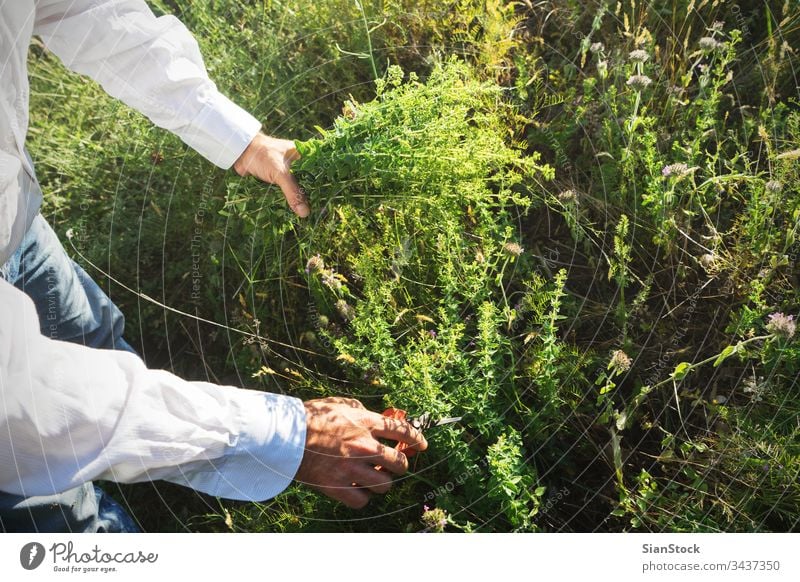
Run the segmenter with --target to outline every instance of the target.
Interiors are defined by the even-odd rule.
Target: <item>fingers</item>
[[[418,451],[422,451],[428,448],[427,442],[422,433],[407,422],[403,420],[398,420],[375,414],[371,416],[372,424],[371,430],[373,435],[379,437],[406,443],[412,446]]]
[[[306,451],[295,479],[352,508],[362,508],[369,502],[369,495],[386,493],[390,489],[392,477],[405,473],[408,469],[408,460],[403,452],[382,443],[377,439],[382,438],[403,442],[421,451],[428,447],[422,433],[403,420],[392,419],[367,410],[359,400],[340,397],[329,397],[305,402],[308,416]]]
[[[369,501],[369,494],[362,489],[353,487],[341,490],[341,501],[350,508],[357,509],[361,509],[366,506]]]
[[[373,465],[365,463],[349,463],[347,469],[333,478],[326,484],[307,484],[324,494],[353,508],[360,509],[368,503],[371,493],[384,494],[391,488],[391,475],[385,472],[376,471]]]
[[[358,486],[366,488],[375,493],[384,494],[391,488],[392,481],[390,473],[382,471],[378,471],[372,466],[364,464],[360,464],[352,471],[353,480]]]
[[[285,172],[281,172],[277,175],[275,183],[281,188],[289,206],[296,214],[302,218],[307,217],[310,211],[305,193],[289,170],[290,165],[301,157],[293,141],[285,140],[277,140],[283,150],[283,157],[286,168]]]
[[[321,492],[331,498],[341,502],[353,509],[360,509],[366,506],[369,501],[370,496],[367,490],[351,484],[345,487],[315,487]]]
[[[355,408],[365,409],[365,406],[358,400],[353,398],[345,397],[331,396],[321,399],[327,402],[334,403],[344,404],[349,406]]]
[[[294,142],[290,142],[290,144],[284,154],[284,157],[287,163],[290,164],[297,160],[301,158],[299,151],[295,148]]]
[[[384,468],[396,475],[401,475],[408,470],[408,460],[403,453],[394,448],[378,443],[378,454],[374,457],[375,461],[374,464]]]
[[[276,176],[275,183],[281,188],[289,206],[296,214],[302,218],[308,217],[310,211],[305,194],[293,175],[288,171],[281,173]]]
[[[300,217],[308,217],[310,209],[304,192],[289,169],[292,163],[301,157],[293,141],[276,138],[259,133],[252,141],[234,164],[235,171],[241,176],[252,175],[263,181],[279,185],[291,209]]]
[[[364,410],[365,406],[358,400],[353,398],[333,396],[311,400],[308,402],[316,402],[328,404],[342,404],[350,407]]]

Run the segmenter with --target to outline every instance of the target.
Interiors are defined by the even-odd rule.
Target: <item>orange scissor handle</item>
[[[398,451],[404,453],[406,457],[413,457],[418,451],[415,446],[401,441],[398,441],[394,448]],[[397,420],[406,420],[407,414],[405,410],[394,408],[388,408],[383,411],[382,415]]]

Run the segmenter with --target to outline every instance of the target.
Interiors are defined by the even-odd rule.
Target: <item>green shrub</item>
[[[520,399],[519,366],[522,344],[520,334],[508,334],[515,319],[523,317],[509,300],[510,292],[523,293],[517,265],[526,261],[513,223],[530,208],[530,199],[521,193],[553,172],[506,142],[506,108],[498,87],[476,80],[467,65],[453,61],[434,68],[424,84],[412,76],[404,83],[399,69],[390,69],[385,80],[379,80],[376,100],[364,104],[347,102],[344,115],[319,138],[298,144],[303,156],[295,171],[323,218],[299,233],[299,250],[311,262],[307,277],[316,309],[332,323],[316,331],[332,346],[350,384],[336,388],[360,396],[382,396],[384,405],[441,416],[465,416],[464,426],[441,428],[431,434],[432,452],[422,456],[418,465],[419,480],[407,494],[407,503],[421,502],[433,483],[451,484],[436,503],[448,509],[455,524],[508,528],[499,519],[483,524],[463,512],[463,507],[481,508],[477,515],[504,515],[510,526],[531,528],[533,472],[516,445],[504,446],[507,425],[526,427],[530,410]],[[489,455],[492,476],[509,495],[486,495],[480,484],[487,476],[473,468]],[[453,487],[453,475],[468,475]]]

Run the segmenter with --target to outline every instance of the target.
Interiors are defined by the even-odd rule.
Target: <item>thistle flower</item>
[[[355,310],[353,306],[348,303],[343,299],[341,299],[336,302],[335,307],[337,311],[342,318],[347,321],[352,321],[355,317]]]
[[[346,118],[351,120],[355,118],[358,112],[356,104],[350,101],[346,101],[342,108],[342,115]]]
[[[637,91],[642,91],[648,87],[652,83],[652,79],[645,75],[640,75],[636,74],[638,75],[633,75],[627,80],[626,84],[632,88]]]
[[[615,350],[613,353],[608,367],[619,373],[627,372],[631,367],[631,359],[623,350]]]
[[[305,269],[307,274],[315,274],[324,270],[325,266],[324,262],[320,255],[318,254],[308,259]]]
[[[558,194],[558,199],[563,202],[570,202],[576,200],[576,192],[572,189],[568,189],[563,191]]]
[[[421,520],[426,529],[426,530],[433,531],[438,533],[443,532],[448,522],[448,518],[447,514],[443,509],[439,508],[430,509],[427,505],[425,505]]]
[[[299,338],[299,342],[301,345],[305,343],[311,345],[316,344],[317,338],[316,334],[312,331],[308,330],[300,334]]]
[[[714,32],[720,32],[722,31],[724,26],[724,22],[722,21],[716,21],[711,25],[711,30]]]
[[[747,394],[751,395],[751,399],[755,402],[761,402],[766,391],[766,385],[763,381],[763,378],[759,378],[758,383],[755,379],[749,378],[743,382],[743,392]]]
[[[604,44],[601,42],[595,42],[590,45],[590,50],[592,53],[596,53],[600,52],[604,50]]]
[[[704,253],[699,259],[700,264],[704,270],[708,271],[713,269],[717,262],[717,258],[716,254],[712,253]]]
[[[646,62],[649,58],[649,53],[642,49],[637,49],[630,52],[629,55],[629,61],[636,63],[642,63]]]
[[[597,62],[597,67],[598,75],[603,79],[607,76],[608,68],[608,61],[604,59]]]
[[[332,270],[324,272],[322,279],[322,283],[329,288],[334,291],[339,291],[342,287],[342,283],[340,279],[336,277],[335,272]]]
[[[699,47],[701,51],[705,54],[709,54],[713,52],[718,49],[721,43],[712,37],[702,37],[698,42]]]
[[[769,192],[775,194],[780,193],[782,189],[782,183],[776,180],[769,180],[765,185],[765,189]]]
[[[796,324],[792,315],[786,315],[781,312],[776,312],[768,316],[770,321],[766,326],[767,331],[777,336],[788,340],[794,336],[796,329]]]
[[[685,175],[689,173],[689,168],[687,164],[681,162],[667,165],[662,168],[662,176],[667,177],[680,177]]]
[[[503,251],[507,254],[511,256],[518,257],[525,251],[519,244],[512,242],[507,242],[503,247]]]

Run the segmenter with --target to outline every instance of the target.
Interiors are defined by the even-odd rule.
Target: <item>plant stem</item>
[[[769,335],[757,336],[738,342],[736,345],[737,352],[742,347],[758,340],[770,339],[774,335],[770,334]],[[689,366],[686,370],[686,374],[699,367],[715,360],[722,354],[720,353],[695,363],[689,365]],[[670,377],[657,383],[652,386],[651,390],[655,389],[673,380],[672,374]]]
[[[361,1],[359,0],[355,0],[356,5],[361,13],[366,35],[368,46],[369,58],[373,74],[373,80],[378,80],[378,74],[373,52],[373,48],[371,40],[371,34],[366,16],[365,10]]]

